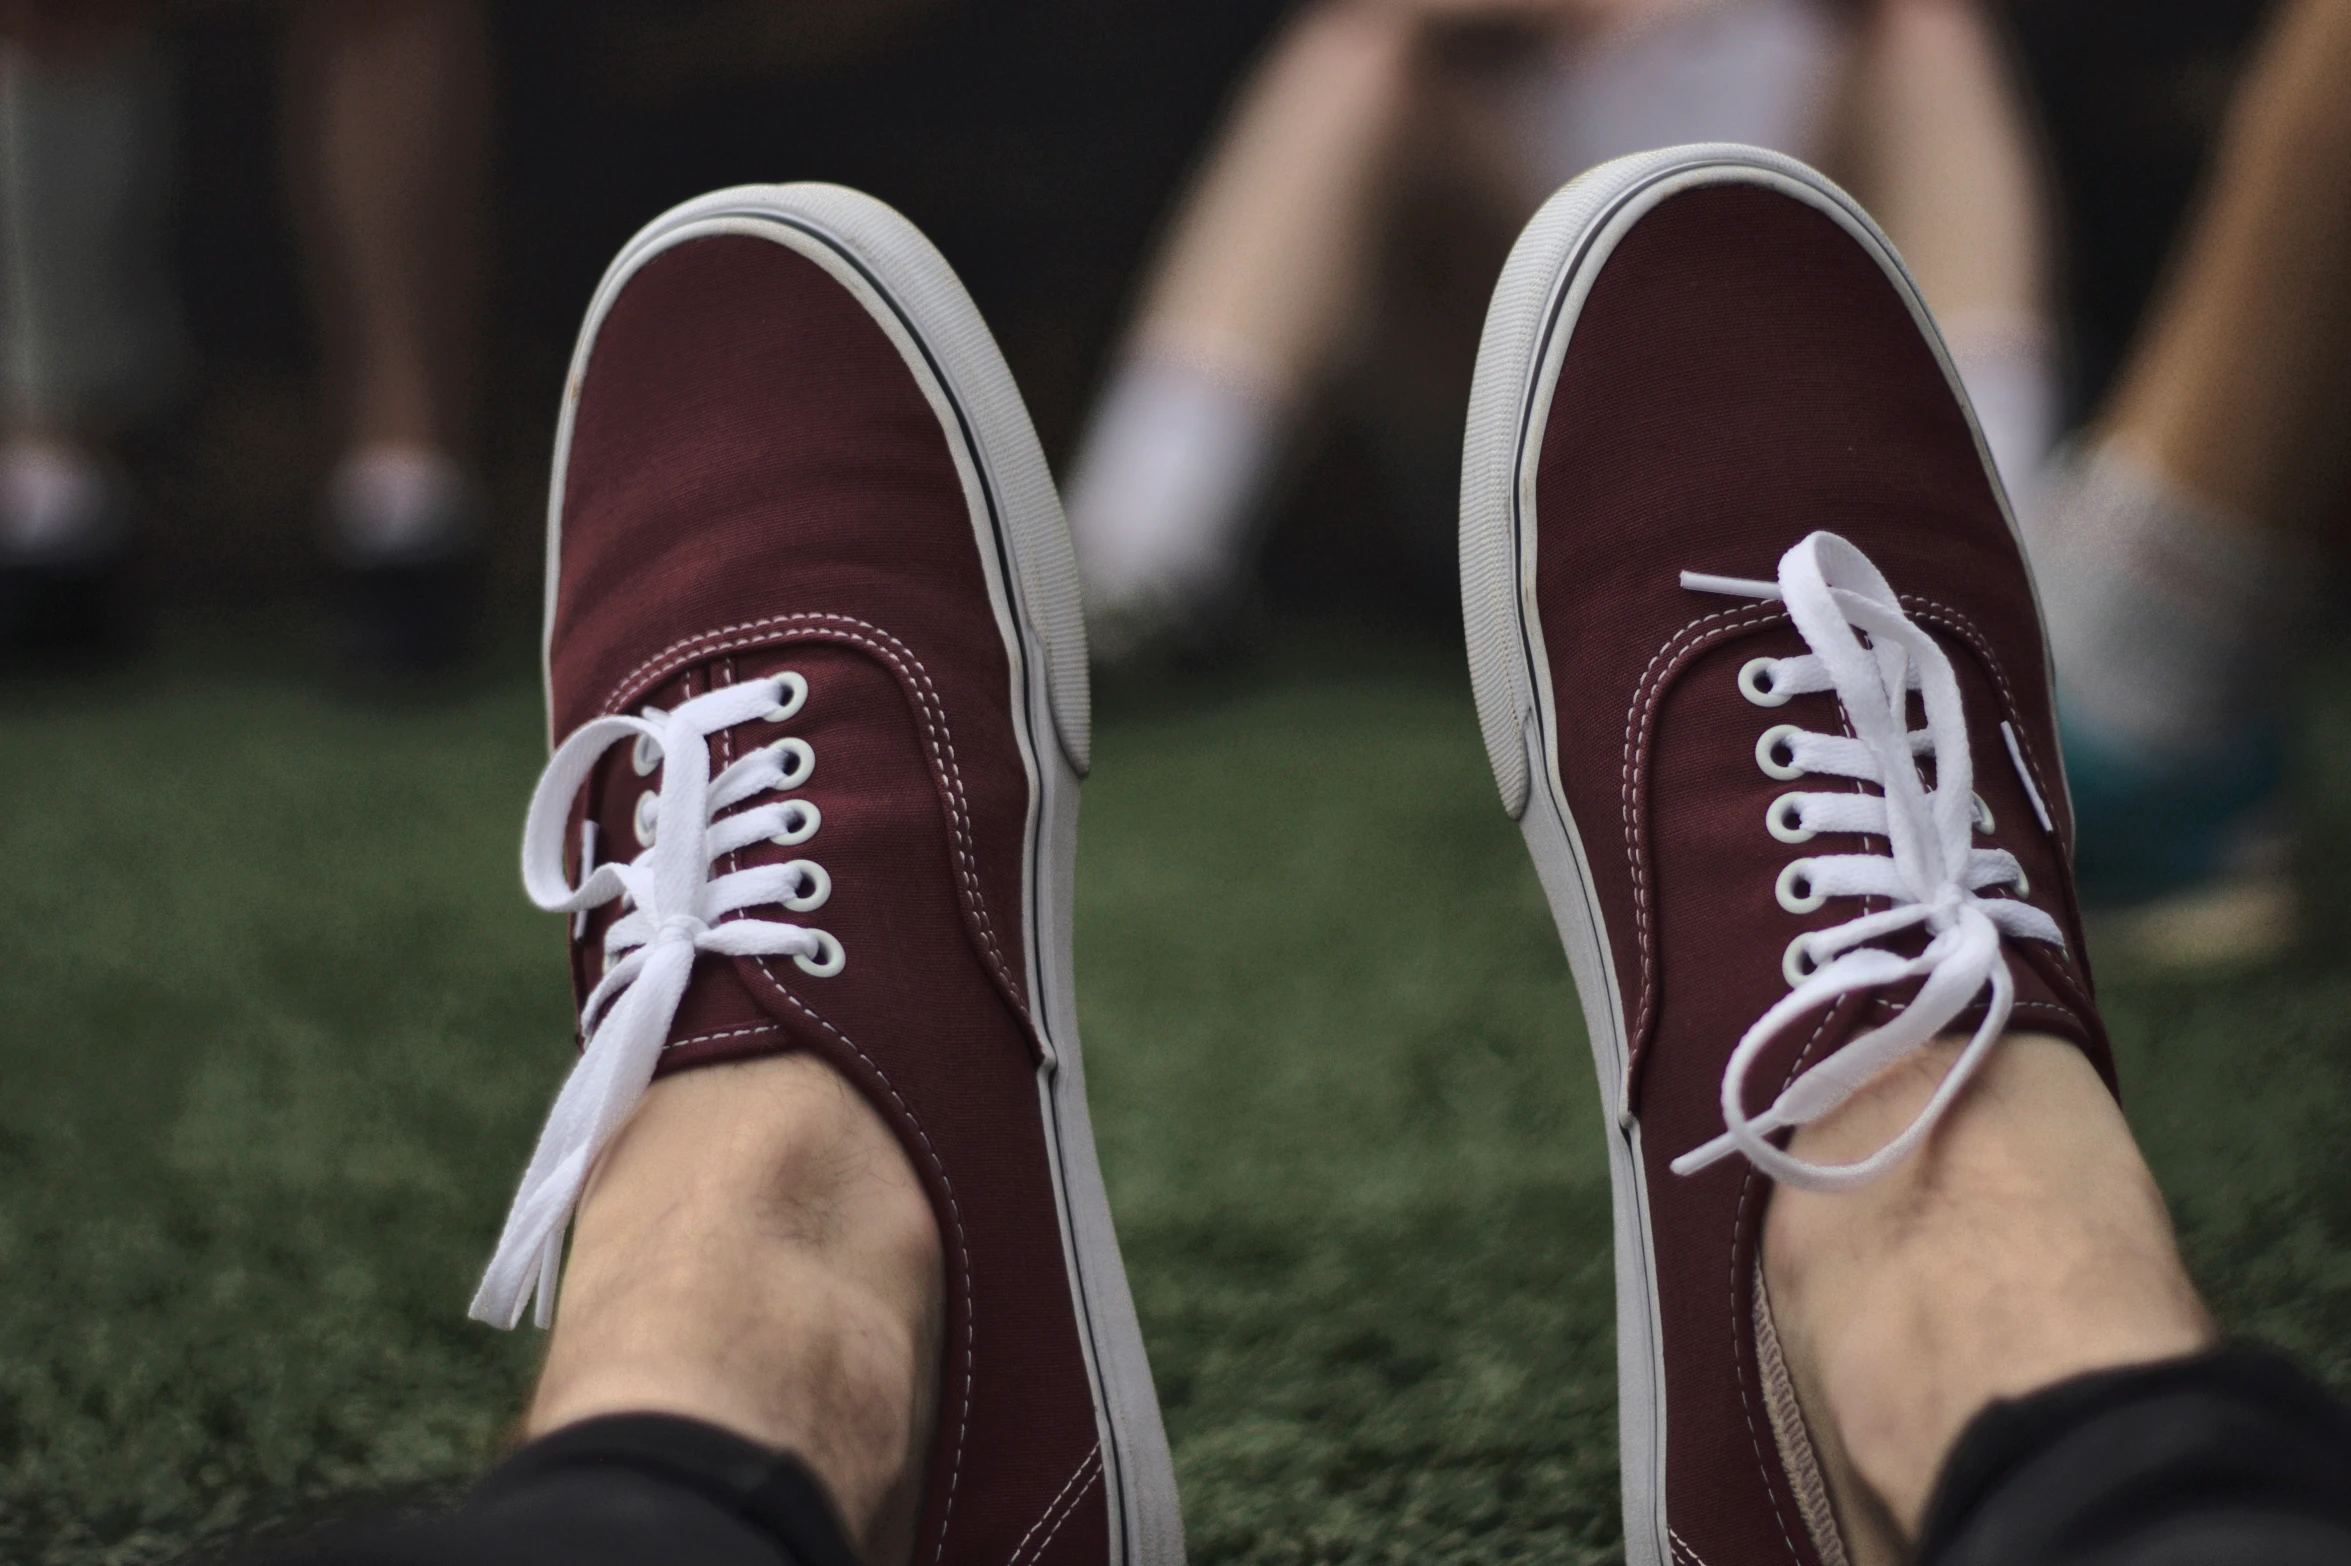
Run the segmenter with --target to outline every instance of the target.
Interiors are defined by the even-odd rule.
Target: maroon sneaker
[[[527,887],[540,906],[573,914],[571,954],[586,1046],[549,1119],[473,1313],[512,1326],[535,1293],[544,1324],[582,1174],[655,1075],[743,1057],[805,1049],[839,1069],[891,1124],[929,1191],[945,1246],[948,1320],[917,1566],[1179,1566],[1183,1546],[1171,1465],[1091,1139],[1072,1000],[1071,897],[1078,785],[1090,742],[1086,659],[1073,560],[1053,485],[1007,368],[971,301],[931,245],[890,208],[836,186],[728,189],[673,210],[629,241],[596,292],[571,366],[552,476],[544,648],[554,755],[533,801],[523,849]]]
[[[1925,306],[1884,236],[1844,195],[1800,163],[1750,148],[1700,145],[1627,158],[1591,171],[1550,200],[1520,240],[1497,288],[1479,359],[1464,456],[1462,575],[1469,653],[1484,736],[1506,806],[1521,821],[1573,967],[1612,1124],[1626,1560],[1636,1566],[1840,1565],[1844,1556],[1758,1285],[1757,1239],[1775,1180],[1828,1189],[1868,1180],[1914,1148],[2006,1025],[2073,1038],[2113,1080],[2092,1000],[2069,865],[2072,833],[2035,592],[2001,489]],[[1913,1129],[1867,1162],[1825,1170],[1789,1158],[1784,1131],[1824,1113],[1892,1058],[1954,1030],[1974,1045]]]

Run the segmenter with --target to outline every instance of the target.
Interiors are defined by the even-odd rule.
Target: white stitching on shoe
[[[1792,1560],[1802,1563],[1777,1497],[1770,1483],[1770,1469],[1757,1428],[1744,1374],[1738,1374],[1738,1382],[1742,1415],[1773,1516]],[[1735,1368],[1741,1361],[1741,1314],[1735,1307],[1742,1275],[1738,1263],[1738,1241],[1757,1173],[1753,1164],[1745,1166],[1731,1230],[1730,1265],[1732,1312],[1732,1362]],[[1832,1004],[1820,1017],[1812,1033],[1792,1063],[1781,1089],[1802,1072],[1839,1008]],[[1762,1249],[1759,1216],[1755,1263],[1760,1270]]]
[[[947,1172],[919,1118],[875,1060],[838,1028],[805,1003],[779,980],[765,957],[753,957],[754,964],[788,1003],[854,1053],[874,1074],[920,1140],[926,1157],[945,1191],[955,1234],[966,1322],[963,1391],[949,1485],[942,1507],[937,1559],[943,1557],[954,1497],[960,1476],[960,1460],[968,1427],[974,1371],[976,1308],[972,1295],[969,1245],[958,1202]]]
[[[1627,852],[1633,884],[1641,984],[1633,1026],[1628,1031],[1627,1074],[1644,1044],[1653,1007],[1654,969],[1650,960],[1643,832],[1645,818],[1637,804],[1646,769],[1648,724],[1666,681],[1658,666],[1671,660],[1666,673],[1717,637],[1787,619],[1782,612],[1748,607],[1712,612],[1681,627],[1653,656],[1636,685],[1635,699],[1627,715],[1621,800],[1627,831]],[[1726,621],[1701,634],[1700,628]],[[1689,646],[1680,645],[1697,633]]]
[[[1038,1518],[1016,1544],[1008,1559],[1008,1566],[1018,1562],[1029,1541],[1058,1508],[1071,1489],[1087,1472],[1099,1455],[1099,1441],[1086,1454]]]
[[[1032,1559],[1041,1559],[1061,1529],[1079,1508],[1084,1499],[1092,1490],[1101,1477],[1101,1472],[1098,1466],[1094,1474],[1072,1500],[1052,1529],[1039,1543]]]
[[[665,1048],[673,1050],[696,1044],[719,1041],[732,1038],[782,1033],[780,1024],[768,1023],[759,1025],[707,1033],[668,1041]]]
[[[1096,1441],[1061,1489],[1016,1545],[1007,1560],[1006,1566],[1019,1566],[1029,1541],[1049,1519],[1054,1525],[1038,1543],[1032,1559],[1041,1558],[1053,1539],[1093,1487],[1093,1479],[1100,1476],[1100,1444]],[[1072,1496],[1071,1490],[1082,1477],[1088,1482]]]
[[[644,686],[654,683],[685,664],[765,643],[798,627],[862,646],[884,658],[916,698],[936,776],[949,796],[951,825],[966,909],[975,924],[974,933],[994,977],[1027,1022],[1027,997],[1000,949],[980,884],[969,811],[942,699],[921,661],[896,636],[859,618],[813,612],[769,617],[683,638],[643,662],[615,687],[600,710],[615,713]]]

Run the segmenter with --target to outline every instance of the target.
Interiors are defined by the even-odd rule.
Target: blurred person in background
[[[286,7],[286,160],[326,353],[337,456],[322,502],[322,543],[340,579],[343,649],[361,674],[407,675],[450,663],[462,644],[483,502],[461,456],[471,419],[489,80],[485,24],[475,0],[292,0]],[[116,580],[131,548],[135,504],[110,450],[123,431],[171,397],[185,358],[163,252],[171,138],[169,76],[155,32],[171,8],[160,0],[16,0],[0,7],[0,531],[0,641],[17,650],[69,652],[103,643]]]
[[[2296,930],[2283,770],[2287,713],[2329,554],[2341,550],[2351,495],[2351,0],[2285,0],[2235,92],[2203,197],[2107,405],[2056,469],[2028,533],[2054,650],[2084,895],[2108,908],[2109,947],[2167,963],[2246,959],[2278,951]]]
[[[1069,473],[1069,511],[1097,652],[1106,659],[1213,648],[1246,592],[1260,523],[1294,446],[1332,403],[1355,404],[1390,492],[1415,525],[1414,568],[1449,595],[1461,417],[1485,299],[1512,233],[1554,187],[1591,165],[1634,151],[1699,140],[1752,142],[1826,166],[1853,189],[1894,238],[1933,306],[2010,488],[2025,486],[2052,444],[2056,414],[2043,183],[2018,91],[1991,26],[1970,0],[1315,0],[1296,12],[1257,65],[1176,218]]]

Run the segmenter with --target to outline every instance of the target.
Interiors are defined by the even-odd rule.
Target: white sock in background
[[[2042,472],[2057,437],[2059,412],[2053,336],[2046,323],[2034,317],[1998,312],[1973,312],[1941,322],[1942,333],[2019,521],[2035,508]]]
[[[1100,622],[1100,651],[1114,657],[1129,649],[1120,641],[1172,623],[1229,590],[1245,565],[1250,526],[1267,487],[1288,422],[1275,399],[1233,378],[1182,360],[1148,356],[1131,359],[1114,374],[1078,449],[1067,488],[1067,510],[1088,612]]]
[[[2068,720],[2086,725],[2094,737],[2154,763],[2190,760],[2225,747],[2277,708],[2284,695],[2284,665],[2314,602],[2313,571],[2301,551],[2188,495],[2134,455],[2110,443],[2087,451],[2052,478],[2041,513],[2027,533]]]
[[[30,438],[17,438],[0,447],[0,559],[27,565],[70,568],[98,563],[119,548],[127,531],[120,489],[87,454],[68,445]]]
[[[444,560],[472,546],[478,524],[478,498],[472,484],[452,459],[434,447],[386,442],[356,448],[343,459],[329,483],[326,544],[332,557],[349,566],[421,564]]]

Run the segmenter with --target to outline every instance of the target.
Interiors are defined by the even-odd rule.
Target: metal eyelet
[[[786,671],[774,677],[782,687],[777,705],[764,714],[763,721],[780,724],[795,715],[804,704],[808,694],[808,683],[802,675],[792,671]]]
[[[2030,885],[2028,877],[2020,865],[2011,883],[2014,896],[2019,899],[2030,898]]]
[[[1779,724],[1765,730],[1756,743],[1755,756],[1760,769],[1768,776],[1781,781],[1791,780],[1806,775],[1805,769],[1793,763],[1793,737],[1805,732],[1793,724]],[[1784,763],[1775,759],[1774,752],[1784,743],[1788,744],[1791,761]]]
[[[1793,914],[1806,914],[1817,910],[1825,903],[1827,894],[1819,889],[1813,880],[1813,861],[1809,858],[1799,858],[1788,863],[1778,877],[1775,888],[1776,896],[1782,908]],[[1800,893],[1795,889],[1800,881],[1806,889]]]
[[[1767,808],[1765,820],[1768,832],[1778,841],[1792,845],[1808,841],[1818,834],[1802,825],[1803,795],[1791,792],[1777,797]]]
[[[657,834],[659,807],[659,796],[654,790],[646,790],[639,795],[634,812],[634,823],[636,835],[642,847],[649,848],[654,846]]]
[[[832,886],[828,873],[816,862],[805,859],[794,859],[782,868],[797,873],[799,890],[795,895],[781,900],[781,906],[793,912],[812,911],[822,906],[829,898]]]
[[[1995,831],[1994,818],[1991,809],[1980,793],[1971,793],[1974,816],[1974,824],[1976,832],[1990,836]]]
[[[1748,661],[1739,671],[1738,684],[1742,694],[1750,703],[1760,707],[1778,707],[1790,700],[1793,693],[1775,689],[1775,683],[1781,660],[1770,657],[1758,657]]]
[[[811,929],[808,933],[817,939],[822,949],[815,959],[795,953],[792,961],[804,972],[817,977],[829,977],[840,973],[845,965],[845,951],[840,942],[827,931]]]
[[[813,802],[801,798],[785,802],[785,811],[790,824],[782,831],[772,837],[770,841],[779,846],[794,846],[811,838],[821,826],[821,813]]]
[[[1819,969],[1810,948],[1808,932],[1792,939],[1786,948],[1783,957],[1783,975],[1791,989],[1799,986]]]
[[[777,742],[771,747],[786,758],[785,771],[775,787],[784,790],[797,789],[806,783],[813,774],[816,764],[815,752],[805,741],[796,737],[788,737]]]

